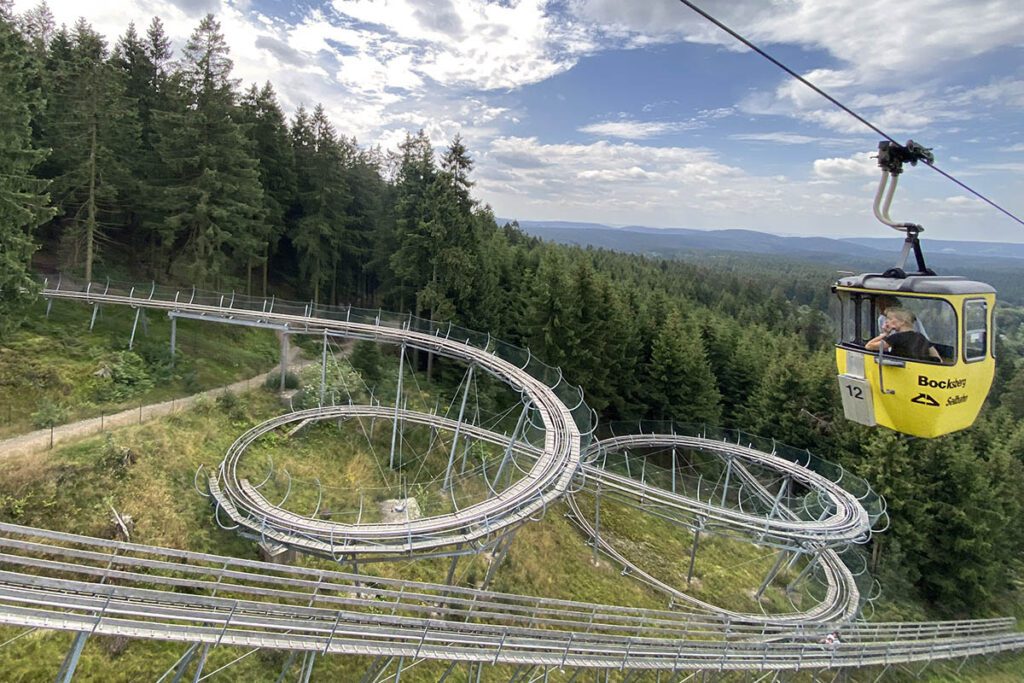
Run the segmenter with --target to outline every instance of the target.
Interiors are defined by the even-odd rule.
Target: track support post
[[[403,387],[404,365],[404,360],[406,353],[406,345],[403,343],[400,348],[400,357],[395,402],[393,427],[390,450],[389,463],[389,468],[393,470],[395,465],[395,453],[397,436],[398,432],[399,416]]]

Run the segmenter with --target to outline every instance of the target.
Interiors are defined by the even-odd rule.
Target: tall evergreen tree
[[[409,133],[399,147],[401,155],[396,180],[394,244],[390,246],[391,253],[389,263],[394,278],[386,295],[391,305],[403,310],[415,302],[417,316],[422,313],[421,305],[425,302],[417,294],[431,279],[431,255],[436,247],[427,227],[430,215],[428,203],[428,194],[437,172],[433,157],[433,149],[424,132],[420,130],[415,137]]]
[[[257,164],[251,152],[251,145],[232,116],[235,99],[228,48],[218,22],[208,14],[193,33],[184,50],[179,72],[185,103],[184,110],[157,113],[157,150],[170,176],[163,189],[164,241],[177,264],[196,282],[218,286],[233,273],[232,265],[249,263],[266,252],[266,236],[263,212],[263,199]]]
[[[677,310],[673,309],[669,313],[653,342],[650,364],[647,373],[650,394],[653,401],[653,417],[685,423],[717,425],[721,417],[720,396],[699,333],[694,325],[685,321]]]
[[[132,195],[129,188],[130,175],[124,161],[137,153],[138,131],[135,118],[123,94],[123,88],[115,70],[107,61],[106,47],[102,37],[82,18],[76,24],[72,32],[70,58],[63,66],[65,72],[50,95],[55,101],[49,134],[55,166],[59,171],[53,181],[53,195],[62,212],[59,218],[62,241],[73,265],[81,265],[86,279],[91,279],[100,246],[106,239],[105,225],[121,213],[121,208]]]
[[[296,186],[295,159],[287,125],[272,86],[269,81],[259,90],[254,83],[242,97],[239,118],[243,124],[246,135],[252,141],[259,166],[259,176],[263,193],[266,230],[265,251],[260,260],[262,264],[262,292],[266,295],[269,272],[269,260],[286,228],[285,219],[288,210],[295,200]]]
[[[132,23],[114,46],[111,63],[118,73],[123,86],[125,98],[138,126],[137,152],[126,155],[124,160],[132,179],[125,186],[125,220],[127,233],[123,239],[124,245],[140,256],[153,278],[157,276],[155,269],[162,256],[160,252],[161,230],[164,219],[161,186],[170,176],[164,167],[157,149],[156,112],[174,110],[180,107],[173,101],[175,90],[170,83],[169,64],[171,57],[170,44],[159,19],[154,17],[144,37],[140,36]]]
[[[15,323],[14,309],[35,289],[29,273],[30,258],[36,247],[32,237],[33,230],[51,215],[44,183],[32,176],[32,169],[46,153],[33,148],[30,128],[31,102],[38,96],[26,88],[30,59],[27,45],[14,28],[9,7],[0,7],[0,119],[4,122],[0,129],[0,336]]]
[[[322,105],[317,105],[311,117],[307,117],[303,110],[299,111],[292,129],[298,184],[298,200],[300,215],[292,231],[291,240],[300,257],[300,273],[308,285],[314,301],[321,301],[325,286],[333,288],[328,297],[333,301],[335,294],[333,290],[347,228],[346,206],[349,200],[349,191],[343,175],[339,147],[333,127],[328,120]]]
[[[457,135],[442,157],[439,171],[433,178],[428,188],[420,221],[410,232],[399,236],[403,240],[407,238],[417,244],[424,243],[428,250],[421,258],[425,260],[425,283],[421,280],[416,294],[418,314],[438,320],[455,320],[464,324],[473,318],[474,289],[480,284],[478,277],[480,271],[479,248],[473,212],[474,203],[469,193],[469,174],[473,163],[460,139]]]
[[[339,138],[338,143],[342,166],[349,193],[349,201],[346,208],[347,222],[347,237],[343,245],[338,274],[341,290],[346,296],[365,298],[374,278],[371,264],[374,241],[383,223],[386,187],[381,176],[379,152],[374,150],[361,150],[355,139]]]

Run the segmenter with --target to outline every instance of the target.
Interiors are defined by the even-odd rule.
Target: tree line
[[[472,156],[458,135],[438,154],[423,131],[409,133],[396,152],[364,147],[335,128],[323,106],[303,107],[286,117],[270,83],[242,88],[233,77],[229,49],[214,15],[202,19],[180,55],[174,55],[159,18],[141,32],[131,24],[111,46],[85,20],[58,28],[45,5],[16,17],[8,0],[0,0],[0,200],[0,316],[10,326],[16,301],[31,296],[30,263],[58,266],[92,279],[102,273],[335,302],[349,301],[461,324],[526,347],[580,386],[602,420],[662,419],[736,427],[814,451],[866,477],[888,500],[894,527],[874,542],[873,566],[899,595],[953,614],[982,614],[1013,593],[1024,546],[1024,426],[1024,317],[1013,311],[1002,336],[997,386],[976,428],[927,443],[846,423],[836,389],[826,279],[812,270],[663,259],[548,244],[525,234],[514,224],[498,225],[490,208],[472,198]]]

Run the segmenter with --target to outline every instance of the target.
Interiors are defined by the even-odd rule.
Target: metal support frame
[[[199,647],[199,643],[192,643],[186,651],[175,663],[157,682],[158,683],[173,670],[175,673],[171,683],[181,683],[187,669]]]
[[[93,331],[98,312],[100,307],[99,303],[93,303],[93,309],[90,321],[89,330],[90,332]]]
[[[676,493],[677,463],[677,450],[675,446],[673,446],[671,452],[671,490],[673,494]]]
[[[281,671],[275,683],[282,683],[294,662],[297,657],[298,652],[293,650],[289,652]]]
[[[305,653],[304,652],[303,663],[300,676],[300,683],[308,683],[310,679],[317,655],[316,651],[310,651]]]
[[[139,320],[142,314],[143,310],[141,307],[136,307],[135,312],[134,321],[132,327],[128,347],[130,351],[133,347],[133,345]]]
[[[170,353],[171,365],[173,368],[175,362],[176,350],[177,322],[177,317],[173,315],[169,314],[171,327],[170,336]]]
[[[452,586],[457,565],[461,555],[458,551],[462,548],[461,544],[456,547],[456,552],[452,555],[448,571],[445,578],[444,585]]]
[[[280,352],[279,391],[282,392],[286,389],[286,378],[288,362],[289,348],[289,332],[283,331],[281,335]]]
[[[399,418],[399,413],[403,388],[404,364],[404,360],[406,353],[406,345],[404,342],[400,347],[400,358],[395,400],[393,428],[390,449],[389,464],[389,468],[393,470],[395,463],[395,453],[398,430]],[[398,466],[401,467],[401,462]]]
[[[56,678],[57,683],[70,683],[73,677],[86,641],[89,637],[90,633],[85,631],[76,632],[72,645],[64,659]]]
[[[701,530],[703,526],[703,519],[694,530],[694,536],[691,550],[688,570],[687,575],[687,584],[689,585],[692,581],[694,574],[696,555],[700,538]]]
[[[321,373],[321,379],[319,401],[321,408],[324,404],[326,388],[327,360],[328,333],[326,327],[323,332],[322,362]]]
[[[494,488],[496,489],[499,485],[502,473],[507,463],[511,457],[514,445],[524,426],[531,405],[527,402],[523,407],[515,427],[510,437],[500,464],[494,478]]]
[[[492,579],[497,570],[504,560],[514,540],[517,531],[514,529],[506,533],[503,538],[499,540],[492,552],[492,560],[485,574],[482,584],[481,589],[486,590],[489,586]]]
[[[202,647],[198,662],[192,679],[192,683],[199,683],[210,649],[210,644],[206,642]]]
[[[382,671],[388,667],[394,658],[381,655],[373,659],[363,676],[359,679],[359,683],[372,683]]]
[[[451,486],[451,472],[453,467],[455,455],[459,441],[461,431],[461,427],[464,416],[467,403],[475,366],[470,364],[466,377],[466,381],[462,397],[458,416],[442,487],[442,491],[448,491]],[[466,459],[464,454],[461,467],[461,473],[465,472]]]
[[[728,458],[722,495],[721,498],[721,506],[725,508],[732,469],[732,459]]]
[[[757,591],[754,596],[756,600],[759,600],[768,586],[774,579],[779,572],[789,551],[785,549],[779,551],[778,555],[775,562]]]

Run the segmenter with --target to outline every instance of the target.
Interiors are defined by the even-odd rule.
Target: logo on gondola
[[[910,400],[912,402],[928,406],[937,407],[940,405],[934,398],[929,395],[925,393],[921,393],[914,398]]]

